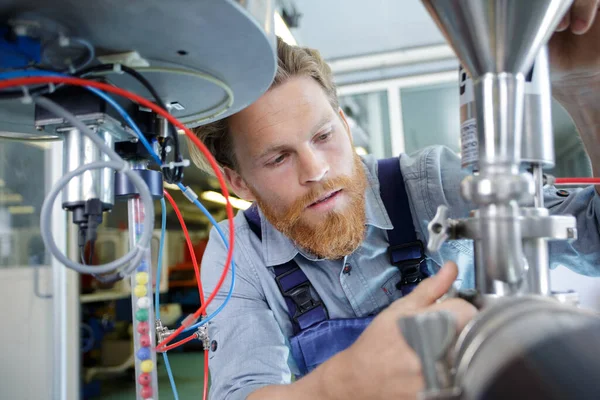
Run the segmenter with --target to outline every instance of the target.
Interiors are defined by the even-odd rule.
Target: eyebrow
[[[255,160],[260,160],[271,153],[275,153],[284,150],[289,146],[286,145],[275,145],[269,147],[262,152]],[[326,115],[318,121],[318,123],[314,125],[311,132],[311,136],[317,133],[325,124],[333,119],[330,115]]]

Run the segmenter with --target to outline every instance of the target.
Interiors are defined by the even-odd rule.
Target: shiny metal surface
[[[546,296],[551,294],[550,286],[549,255],[548,243],[546,238],[528,238],[523,240],[523,249],[524,255],[527,260],[528,267],[527,276],[527,285],[524,289],[525,293],[537,294]],[[539,217],[549,217],[549,211],[545,208],[521,208],[521,214],[525,217],[532,219]]]
[[[523,249],[519,208],[517,202],[523,200],[523,192],[513,182],[520,182],[519,169],[522,160],[521,155],[523,116],[525,105],[525,74],[531,67],[535,59],[573,0],[424,0],[423,2],[472,79],[475,104],[479,170],[479,175],[468,178],[463,187],[463,197],[474,202],[479,207],[477,257],[479,261],[484,263],[487,275],[486,281],[500,281],[503,288],[508,285],[509,293],[517,293],[524,277],[526,265]],[[534,190],[532,185],[524,193],[533,197]],[[494,290],[488,285],[485,290]]]
[[[426,388],[426,392],[432,391],[436,392],[442,389],[448,388],[451,386],[449,369],[444,369],[443,365],[449,349],[455,339],[456,332],[456,322],[454,316],[445,310],[438,312],[430,312],[402,318],[398,321],[398,325],[403,336],[410,347],[416,352],[420,359],[422,364],[422,371]]]
[[[428,225],[429,236],[427,246],[427,251],[434,252],[439,250],[444,242],[450,238],[450,222],[448,219],[448,210],[446,206],[440,205],[437,210],[436,214]]]
[[[503,168],[499,173],[508,174],[516,174],[518,165],[520,161],[521,139],[523,119],[524,93],[524,75],[504,73],[499,74],[485,73],[474,84],[478,134],[479,169],[485,176],[489,169]]]
[[[574,291],[569,291],[571,292],[556,292],[552,293],[552,297],[554,298],[561,303],[575,307],[579,307],[580,303],[579,295],[578,293]]]
[[[542,167],[540,164],[534,164],[532,167],[532,174],[534,182],[535,191],[534,198],[534,208],[540,208],[544,207],[544,189],[543,191],[544,183],[544,179]]]
[[[525,73],[531,66],[541,46],[545,44],[572,2],[571,0],[422,0],[427,9],[471,76],[476,81],[485,73]]]
[[[479,220],[482,238],[480,250],[489,279],[501,281],[511,286],[511,292],[516,292],[525,275],[525,268],[523,256],[521,236],[521,225],[519,219],[519,210],[516,202],[508,204],[489,205],[480,208],[480,216]]]
[[[566,215],[536,216],[525,216],[521,215],[520,219],[521,223],[521,236],[523,239],[536,238],[545,238],[555,240],[571,240],[577,238],[576,220],[574,216]],[[482,240],[483,236],[480,231],[479,218],[475,217],[466,219],[460,221],[460,236],[457,238],[468,238],[478,241]]]
[[[550,338],[558,336],[568,340],[570,332],[575,332],[580,329],[600,322],[596,314],[564,305],[549,297],[531,296],[503,298],[483,312],[465,328],[455,346],[454,359],[456,370],[456,378],[463,391],[463,399],[481,399],[483,394],[494,381],[505,366],[514,360],[524,356],[539,344]],[[561,359],[548,359],[546,365],[561,364]]]
[[[547,47],[543,46],[535,60],[534,67],[525,75],[524,92],[524,109],[521,146],[521,160],[527,163],[540,165],[544,168],[553,168],[555,161],[552,126],[549,66]],[[472,168],[477,172],[479,156],[477,150],[479,141],[477,135],[477,124],[476,119],[477,115],[474,96],[473,81],[461,66],[460,71],[460,112],[461,134],[461,155],[463,168]]]
[[[554,145],[552,123],[552,100],[548,51],[547,46],[542,46],[537,56],[531,73],[526,75],[523,125],[521,151],[521,158],[523,162],[540,165],[544,168],[553,168],[555,163]]]
[[[210,74],[227,84],[233,90],[234,102],[229,111],[213,119],[226,117],[241,110],[253,102],[269,88],[276,70],[273,0],[236,1],[232,0],[152,0],[138,1],[102,0],[0,0],[0,22],[18,18],[24,10],[33,11],[45,19],[69,29],[65,34],[87,40],[96,48],[98,56],[126,54],[135,51],[141,59],[152,67],[166,67]],[[216,106],[223,103],[227,96],[223,88],[211,81],[188,75],[163,72],[158,73],[142,72],[167,104],[179,103],[184,109],[172,110],[173,115],[188,124],[213,113]],[[0,111],[0,136],[8,133],[24,137],[32,137],[41,134],[33,127],[33,106],[15,102],[8,102]],[[132,91],[150,99],[150,95],[142,85],[124,75],[110,74],[108,79],[117,86]]]
[[[83,202],[95,198],[100,199],[106,209],[111,208],[114,203],[114,172],[110,169],[105,169],[101,170],[89,171],[71,180],[63,192],[63,207]],[[63,171],[68,172],[72,171],[84,164],[88,164],[97,161],[108,161],[108,156],[104,154],[97,148],[93,142],[84,135],[78,129],[72,128],[64,132],[64,138],[63,151],[64,155],[63,162]],[[108,146],[114,146],[114,137],[104,130],[98,134],[101,135]]]

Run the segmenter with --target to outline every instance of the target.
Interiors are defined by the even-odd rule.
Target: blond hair
[[[276,74],[269,90],[285,82],[292,77],[301,76],[307,76],[313,78],[323,89],[333,109],[337,111],[339,104],[336,89],[330,68],[317,50],[309,48],[289,45],[277,37],[277,47],[278,65]],[[227,167],[234,170],[238,169],[237,161],[234,153],[232,141],[229,132],[228,117],[221,120],[192,129],[197,137],[202,141],[221,167]],[[213,171],[205,157],[195,145],[188,138],[188,144],[191,158],[195,165],[209,174],[214,175]]]

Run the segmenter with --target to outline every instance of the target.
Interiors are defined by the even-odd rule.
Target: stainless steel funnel
[[[531,66],[542,45],[547,42],[550,36],[571,4],[573,0],[423,0],[424,4],[432,16],[461,61],[474,80],[486,73],[498,73],[502,72],[525,73]]]

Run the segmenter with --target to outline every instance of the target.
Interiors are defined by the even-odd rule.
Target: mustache
[[[321,198],[335,190],[343,189],[352,186],[352,178],[345,176],[335,177],[321,183],[317,186],[313,187],[310,191],[295,201],[289,209],[286,216],[290,223],[294,223],[299,219],[302,212],[311,205]]]

